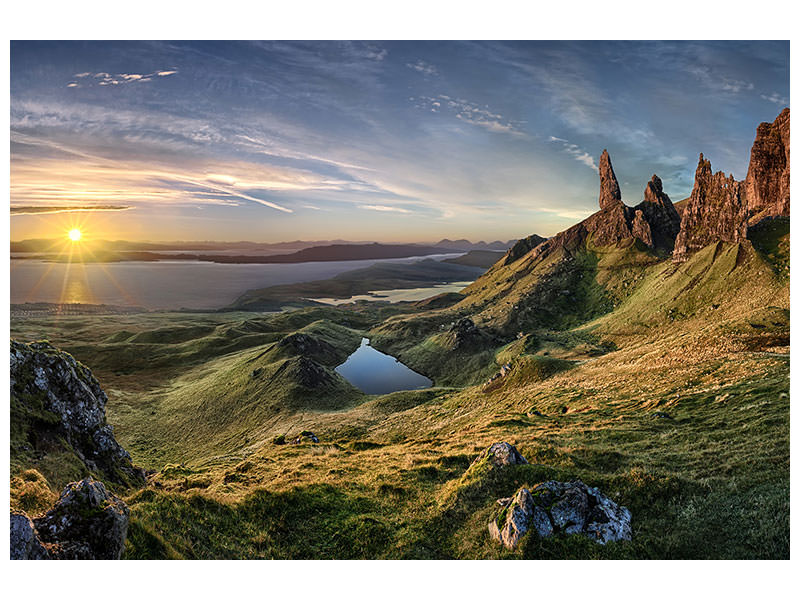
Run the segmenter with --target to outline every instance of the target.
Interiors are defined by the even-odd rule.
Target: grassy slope
[[[127,557],[422,558],[787,558],[788,552],[789,475],[788,232],[777,225],[749,245],[710,247],[682,266],[663,263],[637,248],[590,249],[575,259],[586,268],[567,274],[555,261],[489,273],[497,289],[479,279],[471,296],[451,308],[427,310],[413,315],[367,307],[358,312],[301,312],[256,319],[279,338],[304,327],[317,328],[344,352],[348,340],[367,330],[406,353],[442,335],[441,328],[460,314],[470,314],[484,327],[508,336],[498,346],[448,361],[451,369],[496,369],[497,363],[514,362],[513,374],[486,392],[481,386],[396,393],[376,398],[352,397],[324,408],[289,406],[290,418],[272,417],[260,383],[252,382],[252,360],[275,340],[219,354],[208,363],[181,353],[192,370],[155,379],[146,391],[105,365],[99,380],[112,388],[109,418],[137,462],[164,465],[146,490],[128,496],[133,516]],[[486,524],[497,509],[496,498],[548,478],[581,480],[599,487],[633,512],[634,541],[602,547],[577,537],[526,541],[515,553],[502,550],[488,538]],[[511,310],[495,300],[503,293],[514,304],[530,302],[531,291],[546,299],[577,283],[575,297],[554,329],[540,315]],[[479,450],[498,439],[513,442],[532,463],[492,474],[468,466]],[[269,442],[279,430],[294,435],[304,428],[316,432],[320,445],[277,446]],[[104,359],[87,342],[85,364]],[[189,407],[205,417],[187,423],[184,412]],[[336,319],[342,328],[315,323],[321,319]],[[53,326],[66,342],[74,332]],[[234,320],[213,327],[240,327]]]

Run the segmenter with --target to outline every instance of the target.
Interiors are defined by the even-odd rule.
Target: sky
[[[674,202],[689,196],[699,153],[704,153],[714,168],[744,179],[757,124],[773,120],[789,102],[789,42],[243,42],[20,42],[11,42],[11,240],[56,237],[79,225],[87,239],[263,241],[344,239],[395,242],[435,241],[444,237],[491,241],[557,233],[596,211],[599,186],[596,163],[607,147],[627,205],[639,203],[649,177],[657,173]]]

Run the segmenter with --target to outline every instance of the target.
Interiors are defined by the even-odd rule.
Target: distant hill
[[[436,243],[435,247],[444,248],[451,250],[462,250],[466,251],[473,250],[483,250],[506,251],[517,241],[516,239],[505,241],[495,241],[488,243],[481,241],[474,243],[466,239],[450,240],[445,238]]]
[[[472,250],[462,256],[441,261],[443,262],[484,268],[488,268],[495,264],[498,260],[504,256],[503,251],[487,250]]]

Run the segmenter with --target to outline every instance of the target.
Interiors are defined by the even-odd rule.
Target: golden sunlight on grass
[[[71,241],[76,242],[80,241],[82,237],[82,235],[81,230],[77,228],[73,228],[68,232],[68,236]]]

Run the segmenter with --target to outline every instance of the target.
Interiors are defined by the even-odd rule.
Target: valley
[[[600,157],[600,211],[549,240],[532,234],[492,262],[483,253],[445,263],[381,264],[325,280],[251,289],[221,311],[42,316],[12,319],[11,337],[24,343],[45,339],[89,368],[108,396],[107,415],[117,441],[146,473],[145,485],[104,479],[131,509],[124,558],[551,559],[786,559],[789,553],[789,201],[748,203],[747,186],[712,170],[701,154],[693,193],[679,215],[655,175],[645,186],[644,200],[634,207],[624,204],[607,151]],[[598,489],[631,513],[631,539],[600,544],[584,535],[525,535],[513,550],[497,543],[486,523],[502,523],[508,500],[523,486],[579,480]],[[19,408],[12,408],[12,506],[36,515],[48,507],[62,486],[91,472],[72,447],[37,434],[49,417],[33,410],[35,398],[20,395]],[[340,368],[364,341],[430,381],[431,386],[369,395],[340,375]],[[341,297],[441,280],[444,269],[458,282],[469,269],[476,279],[462,291],[409,302],[354,302],[337,306],[311,305],[301,299],[326,295]],[[497,442],[511,443],[526,461],[495,468],[478,455]],[[754,168],[750,188],[773,189],[763,181],[783,178],[783,172]],[[751,161],[782,150],[756,143]],[[788,131],[788,108],[774,125]]]

